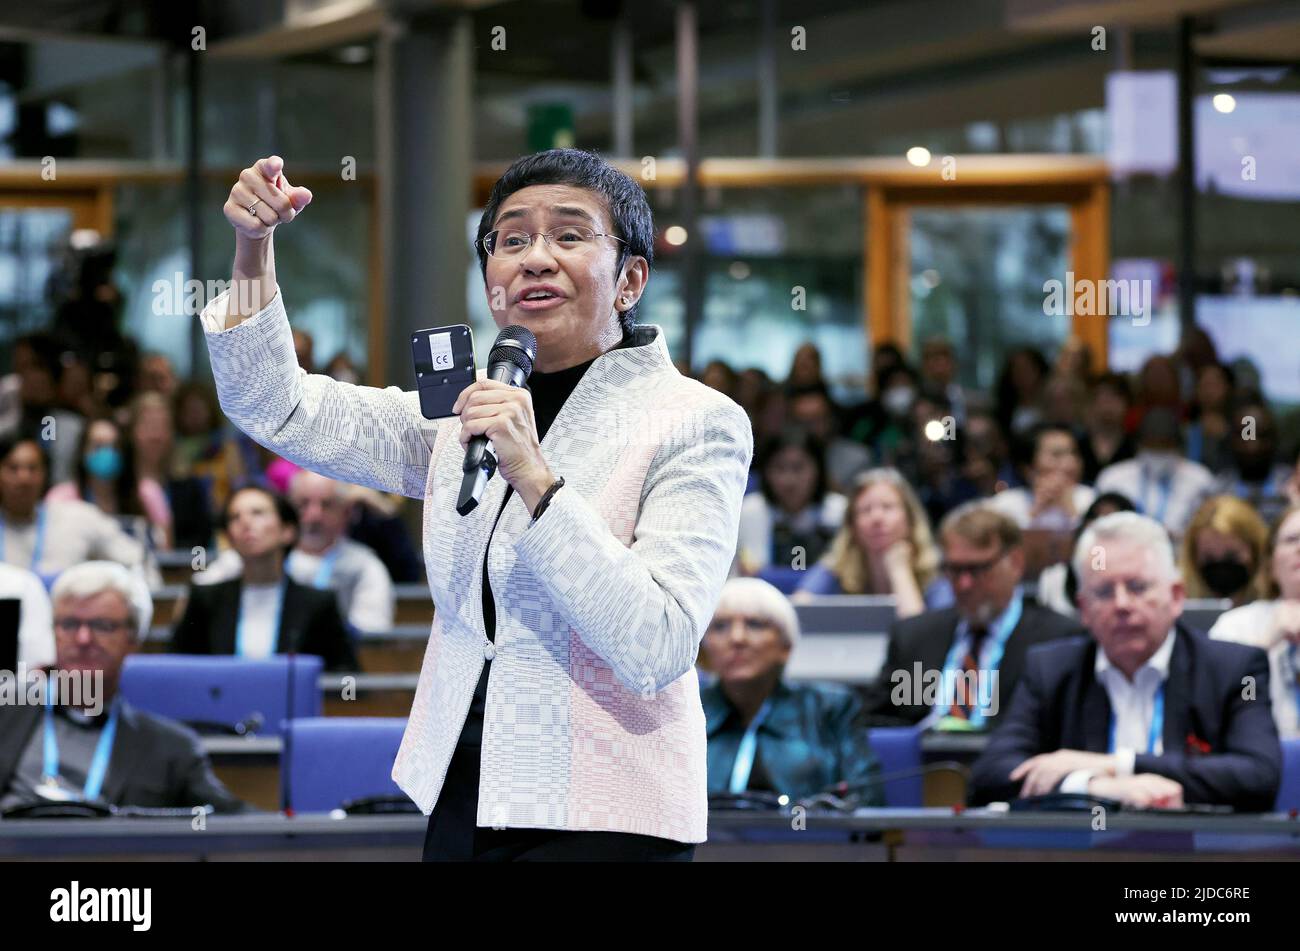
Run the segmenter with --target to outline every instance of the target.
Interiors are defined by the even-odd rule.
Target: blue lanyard
[[[271,653],[275,653],[279,638],[288,581],[287,575],[281,581],[279,588],[273,629],[274,633],[271,648]],[[242,603],[237,623],[235,656],[245,657],[245,619]]]
[[[990,633],[992,637],[987,668],[990,674],[998,670],[1005,651],[1006,643],[1020,622],[1023,612],[1023,593],[1018,587],[1014,593],[1011,601]],[[945,687],[955,681],[962,659],[959,654],[964,638],[956,637],[945,661],[943,675],[943,683]],[[985,719],[984,710],[972,702],[968,722],[974,727],[982,726]],[[950,697],[949,693],[945,692],[942,697]],[[967,638],[969,638],[969,625],[967,624]],[[949,704],[942,709],[948,709]]]
[[[30,567],[32,571],[36,572],[40,563],[43,559],[43,554],[47,525],[47,510],[43,504],[36,507],[36,535]],[[0,515],[0,561],[4,561],[5,543],[5,519]]]
[[[744,792],[748,784],[756,752],[757,740],[757,731],[769,713],[771,701],[769,696],[764,702],[746,730],[740,742],[730,779],[729,792],[734,793]]]
[[[119,706],[116,699],[112,705],[108,720],[102,731],[92,758],[83,792],[83,798],[88,801],[97,799],[100,794],[113,748],[119,713]],[[52,781],[59,775],[59,756],[53,710],[53,689],[47,692],[44,729],[43,778]]]
[[[1163,730],[1165,681],[1161,681],[1154,698],[1152,717],[1148,739],[1147,753],[1154,754],[1157,742],[1160,738]],[[1116,749],[1117,723],[1117,716],[1112,708],[1110,720],[1108,752],[1114,753]]]
[[[330,588],[333,571],[340,554],[341,542],[336,542],[333,548],[325,555],[320,558],[320,564],[312,582],[312,587],[322,590]],[[295,551],[290,556],[291,561],[299,558],[299,553]]]
[[[1157,492],[1157,504],[1154,512],[1146,503],[1150,474],[1148,467],[1144,464],[1141,471],[1142,478],[1138,493],[1138,503],[1143,513],[1163,524],[1171,493],[1171,486],[1173,475],[1172,468],[1163,474],[1156,484]]]

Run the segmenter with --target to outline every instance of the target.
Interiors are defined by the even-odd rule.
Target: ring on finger
[[[257,205],[263,201],[259,198],[252,203],[246,207],[246,209],[250,215],[257,216],[254,210]]]

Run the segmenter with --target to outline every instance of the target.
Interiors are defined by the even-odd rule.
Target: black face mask
[[[1236,559],[1228,558],[1201,562],[1197,566],[1198,571],[1211,591],[1218,597],[1226,598],[1244,588],[1250,581],[1250,570],[1247,565]]]
[[[1241,477],[1248,482],[1262,482],[1268,477],[1273,465],[1273,459],[1271,454],[1259,453],[1261,454],[1243,455],[1237,457],[1236,462]]]

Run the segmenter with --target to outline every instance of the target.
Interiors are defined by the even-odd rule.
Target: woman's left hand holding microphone
[[[473,436],[484,435],[491,440],[498,463],[498,472],[519,494],[531,515],[544,494],[556,480],[543,457],[539,441],[530,391],[523,387],[515,387],[492,379],[481,379],[462,390],[452,408],[459,415],[462,425],[458,440],[464,449]]]

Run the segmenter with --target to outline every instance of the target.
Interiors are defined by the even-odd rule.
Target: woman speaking
[[[694,662],[736,549],[740,508],[754,447],[748,417],[733,401],[676,371],[659,327],[634,323],[653,255],[653,219],[640,185],[593,154],[562,148],[520,158],[496,181],[478,227],[477,253],[494,322],[530,329],[538,341],[534,371],[523,388],[480,377],[460,393],[450,418],[424,419],[416,392],[351,385],[300,369],[274,268],[273,231],[299,214],[313,196],[288,182],[279,156],[264,158],[242,171],[223,209],[237,236],[232,289],[208,304],[201,316],[222,409],[241,430],[282,457],[330,477],[424,500],[423,548],[435,615],[413,704],[392,777],[429,818],[425,859],[556,859],[691,860],[707,821],[705,727]],[[466,445],[476,434],[490,437],[500,466],[477,508],[464,517],[455,512]]]

